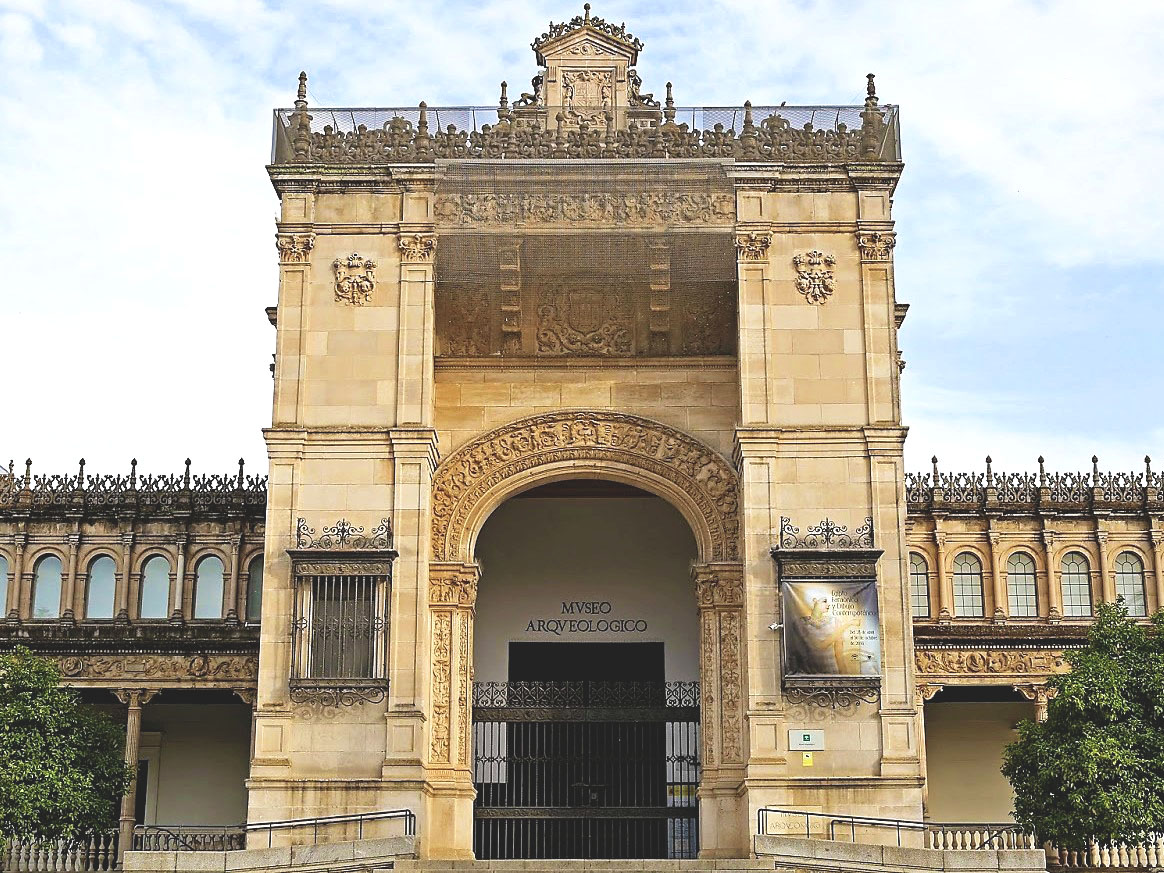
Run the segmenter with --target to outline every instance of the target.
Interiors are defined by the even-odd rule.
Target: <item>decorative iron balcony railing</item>
[[[277,109],[274,114],[273,165],[355,165],[433,163],[438,160],[667,159],[696,158],[775,163],[845,163],[857,161],[894,162],[901,160],[897,106],[876,104],[875,98],[864,106],[769,106],[630,108],[598,109],[580,120],[578,110],[570,107],[429,107],[422,102],[417,108],[311,108]]]
[[[1075,510],[1106,509],[1137,510],[1164,507],[1164,491],[1161,474],[1152,470],[1150,457],[1145,457],[1145,469],[1141,472],[1100,472],[1097,457],[1092,457],[1092,472],[1052,473],[1046,472],[1042,456],[1038,460],[1038,473],[1016,473],[994,472],[991,457],[986,457],[986,471],[982,473],[946,473],[939,471],[937,457],[929,473],[906,473],[905,478],[906,497],[911,511],[927,511],[935,508],[971,511],[995,507],[1014,510],[1065,509]]]

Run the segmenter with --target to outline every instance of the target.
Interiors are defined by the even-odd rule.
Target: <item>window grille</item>
[[[1027,553],[1019,552],[1010,556],[1007,565],[1007,582],[1009,609],[1009,616],[1022,618],[1038,616],[1037,599],[1036,571],[1033,559]]]
[[[1132,552],[1125,551],[1119,555],[1115,563],[1115,579],[1117,596],[1123,597],[1129,616],[1142,617],[1147,616],[1144,579],[1144,566],[1139,556]]]
[[[910,553],[910,592],[912,616],[916,618],[928,618],[930,614],[929,583],[928,568],[926,561],[920,554]]]
[[[1063,604],[1063,615],[1069,617],[1084,617],[1092,615],[1092,605],[1089,566],[1087,559],[1081,553],[1073,552],[1063,558],[1061,565],[1061,585]]]
[[[330,574],[300,577],[297,594],[298,600],[295,641],[295,678],[318,680],[378,679],[386,676],[387,576],[368,574]]]
[[[984,617],[983,577],[982,565],[978,557],[970,553],[962,553],[956,557],[954,563],[953,586],[955,615],[959,617]]]

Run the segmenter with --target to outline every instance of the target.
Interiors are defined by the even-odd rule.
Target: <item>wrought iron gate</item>
[[[698,851],[697,790],[699,775],[699,683],[597,682],[546,682],[475,683],[473,713],[475,805],[474,848],[477,859],[596,858],[695,858]]]

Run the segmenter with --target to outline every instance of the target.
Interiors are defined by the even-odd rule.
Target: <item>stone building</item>
[[[905,473],[897,333],[909,308],[895,298],[892,196],[902,170],[897,109],[869,90],[863,106],[683,108],[645,92],[635,68],[642,42],[587,11],[533,40],[538,70],[529,91],[488,109],[320,109],[308,106],[303,75],[293,109],[277,110],[270,177],[280,200],[273,406],[267,475],[175,475],[43,475],[13,467],[0,480],[0,642],[51,654],[89,702],[124,714],[139,781],[122,806],[121,847],[174,837],[241,846],[243,824],[400,809],[414,813],[421,857],[746,857],[763,807],[947,823],[1006,823],[1011,797],[996,767],[1015,722],[1044,710],[1043,684],[1085,633],[1095,604],[1121,596],[1141,616],[1164,605],[1164,498],[1158,473],[997,473]],[[266,840],[301,838],[294,822]]]

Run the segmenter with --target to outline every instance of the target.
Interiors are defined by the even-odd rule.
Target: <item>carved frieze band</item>
[[[706,559],[714,561],[733,560],[738,557],[739,513],[738,479],[734,470],[719,453],[684,433],[654,421],[620,413],[592,411],[564,411],[518,420],[480,437],[448,456],[435,471],[432,489],[433,525],[433,558],[438,561],[466,560],[470,516],[488,493],[514,477],[523,477],[536,468],[574,460],[641,470],[671,483],[697,507],[708,542]]]
[[[152,654],[147,655],[121,654],[115,655],[72,655],[59,657],[58,662],[62,675],[67,679],[98,680],[210,680],[256,682],[258,673],[258,658],[252,655],[214,654],[176,655]]]
[[[371,259],[365,258],[355,252],[343,258],[336,259],[333,263],[333,269],[335,273],[335,300],[353,305],[367,305],[375,288],[375,264]]]
[[[1021,675],[1044,676],[1065,672],[1069,669],[1062,650],[945,649],[918,649],[915,653],[916,670],[919,675],[931,676],[1004,675]]]
[[[418,234],[404,234],[399,239],[399,248],[402,262],[411,263],[432,263],[436,248],[436,237],[432,234]]]
[[[739,260],[746,261],[760,261],[765,260],[772,240],[772,234],[764,232],[751,232],[736,235],[736,246]]]
[[[882,262],[891,260],[892,253],[896,240],[896,234],[892,232],[872,232],[862,231],[857,233],[857,242],[862,261]]]
[[[795,255],[793,261],[797,273],[796,288],[810,304],[823,304],[832,296],[836,288],[834,274],[832,268],[835,264],[835,257],[815,250]]]
[[[732,225],[735,219],[735,196],[730,194],[692,193],[657,190],[643,192],[633,197],[622,194],[595,192],[579,194],[507,193],[463,193],[438,195],[434,203],[434,214],[438,223],[458,225],[501,224],[625,225],[630,224]]]
[[[309,254],[314,245],[315,235],[311,234],[277,233],[276,238],[276,244],[279,255],[280,263],[286,265],[298,265],[308,263]]]

